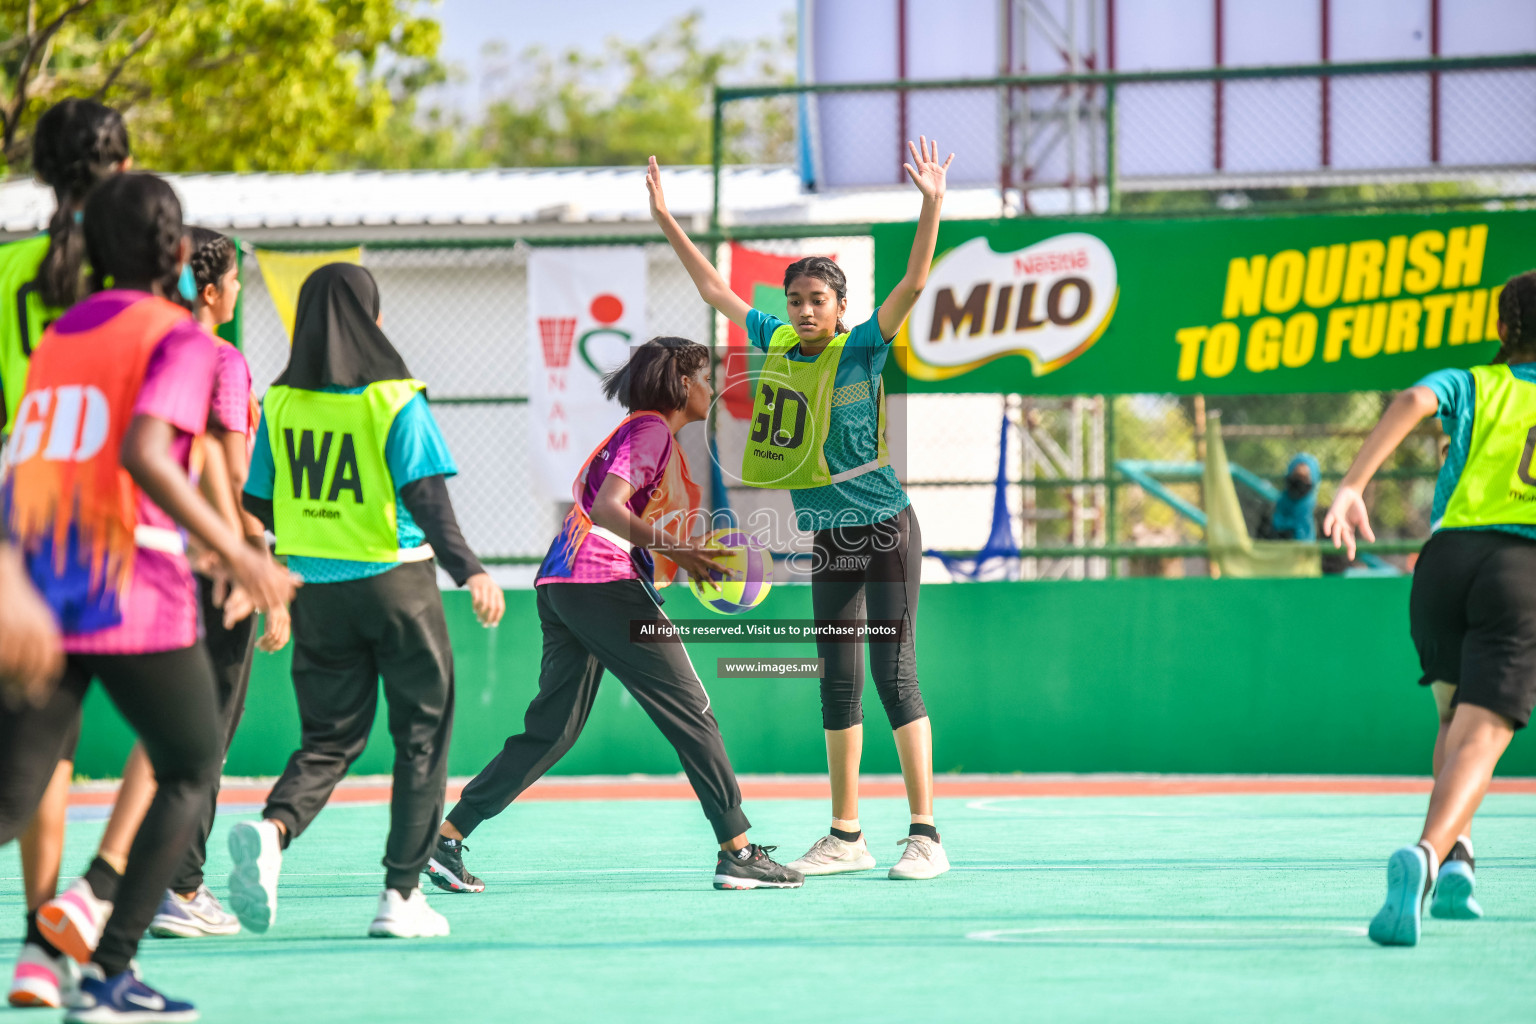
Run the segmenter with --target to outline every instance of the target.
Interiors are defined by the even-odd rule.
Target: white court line
[[[1070,817],[1077,818],[1089,816],[1096,818],[1111,817],[1182,818],[1231,818],[1230,814],[1202,812],[1174,811],[1097,811],[1065,812],[1049,808],[1018,803],[1022,801],[1051,800],[1055,801],[1079,799],[1075,797],[1051,797],[1015,796],[986,798],[968,801],[964,806],[968,810],[1010,816],[1033,817]]]
[[[1136,925],[1071,925],[983,930],[967,933],[967,940],[1014,944],[1111,944],[1130,945],[1252,942],[1261,943],[1282,939],[1313,937],[1366,937],[1367,929],[1363,927],[1293,924],[1270,924],[1250,925],[1215,922],[1146,923],[1147,935],[1126,934],[1136,931]],[[1181,930],[1192,933],[1185,935],[1155,934]]]
[[[965,802],[964,809],[997,815],[1042,818],[1114,818],[1112,817],[1230,819],[1240,816],[1232,813],[1204,811],[1168,811],[1092,810],[1064,811],[1058,809],[1063,801],[1076,801],[1079,797],[1041,796],[1006,796],[972,800]],[[1251,794],[1170,794],[1159,799],[1179,796],[1197,798],[1213,796],[1246,796]],[[1422,817],[1422,812],[1405,810],[1401,813],[1386,816]],[[1257,794],[1272,795],[1330,796],[1335,794]],[[1289,817],[1311,818],[1319,815],[1283,815]],[[1050,805],[1038,806],[1033,802],[1052,801]],[[1420,794],[1381,794],[1390,796],[1401,795],[1416,796]],[[1273,814],[1262,814],[1257,817],[1274,818]],[[1142,799],[1140,796],[1124,799]]]

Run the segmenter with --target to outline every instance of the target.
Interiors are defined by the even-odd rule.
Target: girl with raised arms
[[[885,437],[885,405],[881,374],[891,343],[914,306],[932,263],[950,157],[939,163],[937,145],[924,138],[908,145],[913,163],[903,165],[923,198],[907,272],[879,309],[851,330],[845,327],[846,278],[834,261],[810,256],[787,267],[784,283],[790,323],[753,308],[734,293],[667,210],[658,163],[651,157],[646,180],[653,215],[706,302],[747,331],[752,344],[768,355],[754,383],[753,429],[744,456],[743,478],[748,485],[790,488],[800,527],[813,532],[812,601],[818,627],[866,620],[900,623],[898,640],[868,640],[873,676],[895,736],[912,819],[903,854],[889,872],[893,879],[927,879],[950,868],[933,816],[932,736],[915,669],[915,631],[922,552],[919,524],[889,461]],[[860,645],[817,636],[818,655],[826,661],[820,694],[833,802],[831,830],[790,866],[809,875],[865,870],[876,866],[858,821],[858,778],[863,739],[861,698],[864,676]]]

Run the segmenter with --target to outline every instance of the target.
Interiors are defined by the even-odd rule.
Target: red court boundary
[[[1018,797],[1128,797],[1210,795],[1312,794],[1428,794],[1432,781],[1426,777],[1295,776],[1097,776],[941,777],[935,779],[935,795],[942,798],[976,799]],[[695,800],[695,795],[685,779],[665,777],[615,778],[544,778],[518,799],[525,801]],[[830,789],[826,777],[741,778],[741,786],[745,800],[830,799]],[[388,779],[368,779],[345,782],[332,793],[332,803],[385,803],[389,797]],[[271,782],[243,779],[226,782],[219,795],[220,805],[254,805],[264,803]],[[110,805],[115,797],[115,785],[89,784],[71,790],[70,806]],[[906,794],[899,778],[885,776],[863,779],[860,795],[870,798],[900,797]],[[1536,794],[1536,778],[1497,778],[1490,786],[1493,793]],[[456,780],[448,786],[448,800],[457,800],[464,783]]]

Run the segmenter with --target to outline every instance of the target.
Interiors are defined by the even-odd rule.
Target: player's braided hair
[[[84,291],[82,268],[85,255],[84,233],[78,217],[92,188],[118,168],[130,155],[126,128],[119,112],[87,99],[66,99],[47,110],[38,120],[32,145],[32,163],[36,176],[55,191],[56,210],[49,224],[49,247],[35,279],[39,295],[47,306],[67,307],[80,300]]]
[[[191,227],[188,232],[192,249],[189,263],[192,269],[198,294],[211,285],[217,288],[221,280],[235,266],[236,252],[233,242],[223,234],[201,227]]]
[[[1501,291],[1498,302],[1499,319],[1505,326],[1505,337],[1494,363],[1510,362],[1512,357],[1528,357],[1536,360],[1536,271],[1528,271],[1509,278]]]
[[[681,378],[691,377],[709,365],[709,348],[681,337],[663,336],[651,339],[635,349],[625,365],[605,375],[602,385],[605,396],[617,400],[630,411],[651,410],[667,413],[683,408],[687,402],[687,392]]]
[[[109,287],[144,287],[159,284],[163,295],[175,295],[179,271],[180,248],[184,230],[180,202],[169,184],[150,173],[117,174],[94,189],[85,203],[83,224],[86,250],[91,267],[90,287],[93,292]]]
[[[833,290],[840,302],[846,299],[847,291],[846,276],[834,260],[824,256],[809,256],[801,259],[791,264],[786,268],[784,280],[784,289],[787,294],[793,281],[800,277],[809,277],[821,281]],[[835,329],[838,334],[844,333],[848,330],[839,316]]]

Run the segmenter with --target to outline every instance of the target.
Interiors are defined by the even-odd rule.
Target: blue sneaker
[[[1416,946],[1420,936],[1422,913],[1426,892],[1429,867],[1426,853],[1421,846],[1415,845],[1396,850],[1388,862],[1388,887],[1386,901],[1370,923],[1368,933],[1371,940],[1381,945]]]
[[[87,965],[82,971],[78,995],[64,1018],[64,1024],[127,1024],[131,1022],[182,1022],[199,1020],[199,1013],[192,1004],[163,996],[142,982],[131,969],[105,979],[94,965]]]
[[[1474,868],[1469,861],[1457,859],[1448,861],[1441,867],[1429,913],[1434,917],[1441,919],[1468,920],[1481,918],[1484,913],[1473,895],[1474,885]]]

